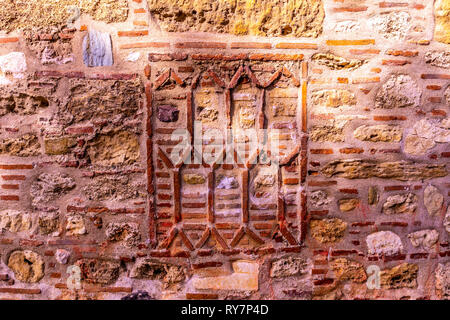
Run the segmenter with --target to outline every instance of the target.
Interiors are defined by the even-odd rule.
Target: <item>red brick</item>
[[[408,64],[412,63],[411,62],[407,60],[385,60],[383,59],[382,61],[382,65],[398,66],[402,66]]]
[[[129,31],[119,31],[118,34],[119,37],[135,37],[144,36],[148,35],[148,30],[133,30]]]
[[[120,45],[120,49],[126,49],[145,48],[167,48],[171,45],[169,43],[161,42],[135,42],[137,43],[132,43]]]
[[[276,44],[275,48],[280,49],[318,49],[318,45],[317,44],[309,43],[283,43],[285,42]]]
[[[226,43],[218,42],[180,42],[175,44],[175,48],[210,48],[221,49],[225,49],[227,45]]]
[[[272,47],[271,43],[251,42],[234,42],[230,44],[231,49],[269,49]]]

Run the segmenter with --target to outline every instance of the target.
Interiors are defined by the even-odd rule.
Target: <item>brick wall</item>
[[[21,9],[10,1],[1,17],[0,50],[0,299],[119,299],[123,298],[190,299],[441,299],[449,298],[449,248],[450,214],[447,210],[450,184],[447,170],[450,137],[448,116],[450,101],[449,2],[445,0],[386,1],[372,0],[350,0],[256,1],[252,3],[198,2],[197,7],[174,0],[158,1],[100,1],[96,7],[83,0],[72,22],[66,8],[76,1],[30,1],[30,10]],[[238,135],[245,129],[267,130],[267,140],[279,146],[279,156],[270,155],[265,163],[262,150]],[[187,151],[179,162],[171,157],[184,137],[174,135],[181,128],[195,141],[206,135],[196,153]],[[200,154],[210,151],[216,158],[209,162]],[[379,288],[367,287],[378,273]],[[53,14],[46,20],[40,13],[45,9]],[[230,156],[241,161],[218,161]],[[9,10],[19,13],[12,18],[7,16]]]

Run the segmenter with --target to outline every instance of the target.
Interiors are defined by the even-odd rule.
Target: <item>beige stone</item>
[[[403,249],[403,245],[400,237],[396,234],[390,231],[381,231],[370,234],[366,239],[366,242],[369,254],[374,255],[381,255],[390,256],[395,255],[401,253]]]
[[[171,32],[183,32],[192,31],[228,33],[239,35],[278,36],[288,35],[298,37],[316,37],[322,33],[322,24],[325,16],[322,0],[288,0],[284,1],[273,0],[236,1],[220,0],[213,2],[206,0],[187,1],[177,0],[147,0],[150,12],[156,19],[163,30]]]
[[[351,91],[343,89],[329,89],[323,90],[316,91],[312,93],[312,102],[314,105],[318,105],[335,108],[338,107],[355,105],[357,102],[355,95]]]
[[[378,190],[376,187],[372,186],[370,186],[368,190],[368,204],[371,205],[375,205],[378,203],[379,199],[379,195]]]
[[[41,146],[38,139],[36,135],[32,134],[26,134],[18,138],[11,138],[3,139],[0,143],[0,154],[7,154],[12,156],[27,157],[40,155],[40,148]]]
[[[353,133],[355,138],[363,141],[378,142],[400,142],[402,138],[402,129],[400,126],[392,125],[375,125],[371,126],[367,125],[363,125],[355,129]]]
[[[428,250],[433,249],[436,245],[438,241],[439,237],[439,233],[435,230],[433,229],[429,229],[427,230],[422,230],[408,234],[408,237],[414,247],[420,247],[420,246]]]
[[[16,279],[23,282],[31,283],[35,283],[40,281],[44,276],[44,261],[42,257],[38,254],[30,250],[19,250],[11,253],[8,259],[8,266],[14,273]]]
[[[450,300],[450,263],[439,263],[437,267],[435,272],[436,278],[436,294],[439,299],[446,300]]]
[[[183,180],[185,183],[193,185],[198,184],[202,184],[206,182],[206,180],[204,176],[199,174],[184,174],[183,176]]]
[[[435,24],[434,40],[445,43],[450,44],[450,1],[446,0],[436,0],[434,4]]]
[[[416,264],[403,263],[392,268],[381,271],[380,276],[380,281],[382,288],[392,289],[403,288],[417,288],[417,278],[419,269]]]
[[[447,212],[444,218],[443,225],[447,233],[450,233],[450,205],[448,205],[447,208]]]
[[[325,165],[320,171],[327,177],[341,177],[349,179],[365,179],[374,177],[386,179],[393,179],[402,181],[427,179],[447,176],[446,166],[439,164],[424,164],[405,161],[387,162],[380,162],[373,160],[349,159],[345,160],[335,160]]]
[[[12,210],[5,210],[0,213],[0,230],[3,229],[16,233],[17,232],[28,231],[31,227],[32,222],[29,214],[24,213],[20,211]]]
[[[408,154],[415,155],[424,155],[427,151],[431,149],[436,145],[434,141],[430,139],[422,138],[416,135],[409,135],[405,138],[405,142],[403,151]]]
[[[344,69],[351,70],[357,69],[365,63],[365,60],[353,59],[349,59],[329,53],[315,53],[311,58],[312,60],[321,65],[327,66],[329,69],[336,70],[340,70]]]
[[[60,155],[69,153],[71,148],[75,146],[76,142],[77,141],[73,138],[67,137],[61,137],[57,138],[48,138],[44,140],[44,145],[45,153],[49,155]]]
[[[336,242],[342,239],[344,235],[347,228],[347,223],[337,218],[330,218],[332,219],[311,220],[310,225],[311,236],[318,241],[322,243],[331,243]]]
[[[162,281],[165,286],[170,286],[170,285],[184,281],[186,277],[186,270],[181,266],[171,264],[167,263],[162,263],[158,261],[146,258],[138,258],[136,262],[133,266],[130,272],[130,277],[132,278],[145,279],[158,280]]]
[[[339,202],[339,207],[342,212],[346,212],[351,211],[358,207],[358,206],[360,203],[360,199],[355,198],[352,198],[348,199],[340,199]]]
[[[233,273],[229,275],[209,277],[200,278],[195,276],[192,280],[194,288],[198,290],[224,290],[255,291],[259,290],[258,289],[259,265],[257,261],[235,260],[232,264]]]
[[[74,216],[69,216],[67,219],[66,230],[66,234],[70,236],[77,235],[83,235],[87,233],[87,231],[85,225],[84,219],[82,216],[78,215],[72,215]]]
[[[413,80],[411,76],[406,74],[392,74],[383,84],[377,93],[375,99],[375,108],[389,109],[411,107],[419,107],[421,99],[422,92],[417,83]]]
[[[334,259],[330,264],[331,268],[337,277],[340,281],[344,281],[349,280],[356,283],[364,283],[367,279],[367,275],[365,271],[364,267],[361,263],[344,258]]]
[[[385,214],[412,214],[416,212],[418,204],[418,199],[416,195],[412,193],[405,194],[399,194],[388,197],[383,205],[382,212]]]
[[[132,164],[139,160],[140,156],[140,152],[138,136],[136,134],[125,131],[118,131],[98,136],[88,148],[88,153],[92,163],[95,165],[106,166],[110,166],[127,165]]]
[[[438,215],[440,212],[442,208],[444,201],[444,197],[439,191],[437,188],[431,185],[429,185],[425,188],[424,193],[424,204],[428,212],[431,216]]]
[[[275,278],[278,277],[287,277],[300,275],[305,273],[307,269],[307,262],[304,258],[296,257],[289,257],[281,259],[272,262],[270,272],[270,276]]]

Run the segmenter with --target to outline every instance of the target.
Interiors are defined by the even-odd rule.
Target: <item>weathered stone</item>
[[[84,37],[83,42],[83,60],[85,65],[89,67],[109,66],[113,66],[113,58],[111,36],[107,33],[103,33],[93,29],[90,29],[88,34]]]
[[[74,14],[73,10],[67,10],[67,8],[75,6],[80,9],[80,13],[85,13],[90,15],[96,20],[108,22],[123,22],[127,19],[128,13],[128,4],[126,0],[98,0],[94,1],[90,0],[36,0],[32,2],[27,2],[25,6],[21,1],[10,0],[3,0],[0,9],[0,29],[9,32],[16,29],[24,29],[32,27],[57,26],[67,24],[70,19]]]
[[[334,27],[334,31],[338,33],[346,33],[353,32],[357,31],[361,29],[361,25],[356,21],[352,20],[344,20],[346,21],[341,21],[336,23]]]
[[[134,163],[140,159],[140,152],[138,136],[136,134],[125,131],[118,131],[97,136],[87,150],[93,165],[110,166],[129,165]]]
[[[313,126],[310,130],[310,139],[315,142],[327,142],[325,141],[334,142],[343,142],[344,140],[343,129],[344,131],[344,126],[337,123],[333,123],[329,125],[328,124]]]
[[[204,176],[199,174],[184,174],[183,177],[183,181],[188,184],[201,184],[205,183],[206,180]]]
[[[139,228],[138,224],[134,223],[109,223],[107,226],[105,231],[108,241],[115,242],[122,242],[128,247],[134,247],[138,245],[141,238],[139,232]]]
[[[67,123],[67,125],[80,122],[97,120],[111,120],[118,121],[125,118],[130,118],[137,115],[141,98],[142,86],[140,79],[130,80],[105,80],[101,81],[78,79],[71,79],[69,83],[70,88],[67,92],[68,94],[65,102],[61,105],[60,112],[61,116]]]
[[[450,68],[450,52],[446,51],[439,51],[436,50],[432,51],[426,52],[425,57],[425,62],[437,67],[444,68]]]
[[[429,250],[433,248],[434,248],[437,243],[439,238],[439,234],[436,230],[432,229],[427,229],[429,230],[423,230],[415,232],[408,234],[408,238],[409,238],[413,246],[416,247],[422,246],[424,248]]]
[[[55,253],[55,258],[58,263],[63,264],[67,264],[69,260],[71,254],[69,251],[62,249],[57,249]]]
[[[415,123],[411,132],[412,135],[408,137],[405,142],[405,153],[408,148],[408,139],[411,139],[411,141],[420,141],[422,147],[418,146],[415,150],[414,147],[415,145],[411,142],[411,146],[409,147],[412,151],[416,151],[418,154],[422,154],[436,145],[436,143],[450,143],[450,128],[448,124],[449,123],[447,119],[440,120],[430,119],[422,119]]]
[[[298,37],[316,37],[322,33],[322,24],[325,17],[322,0],[279,1],[275,0],[258,0],[250,2],[233,2],[222,0],[212,3],[206,0],[202,0],[195,2],[189,2],[177,0],[148,0],[149,10],[165,31],[172,32],[200,31],[207,32],[231,33],[238,35],[277,36],[288,35]]]
[[[145,258],[138,258],[130,272],[130,277],[133,278],[144,279],[159,280],[163,282],[167,286],[184,281],[186,277],[186,270],[181,266],[171,264],[167,263],[162,263],[158,261]]]
[[[26,61],[25,54],[21,52],[12,52],[2,56],[0,56],[0,69],[2,73],[7,74],[12,74],[16,78],[22,78],[24,73],[27,69],[27,65]]]
[[[18,232],[27,231],[31,228],[31,224],[32,224],[30,215],[19,211],[13,210],[5,210],[0,212],[0,231],[3,229],[14,233]]]
[[[19,250],[11,253],[8,259],[8,266],[14,273],[16,279],[23,282],[30,283],[35,283],[40,281],[44,276],[44,261],[42,257],[38,254],[32,251],[28,250]]]
[[[274,278],[279,277],[285,277],[296,276],[304,274],[307,270],[307,262],[305,259],[297,257],[289,257],[280,259],[273,262],[270,271],[270,276]]]
[[[13,138],[3,139],[0,143],[0,154],[7,154],[13,156],[25,157],[34,156],[40,155],[40,144],[38,139],[36,135],[32,134],[26,134],[18,138]]]
[[[372,186],[370,186],[368,190],[368,204],[371,205],[375,205],[378,203],[379,199],[379,195],[378,190],[376,187]]]
[[[86,258],[84,259],[80,259],[74,264],[79,267],[81,271],[81,279],[89,283],[104,284],[110,284],[115,282],[118,278],[120,274],[120,264],[118,261],[110,260],[90,259]]]
[[[434,216],[439,214],[442,208],[444,202],[444,198],[437,188],[431,185],[429,185],[425,188],[424,193],[424,204],[428,212],[431,216]]]
[[[410,107],[416,107],[420,106],[420,101],[422,92],[418,85],[409,75],[403,74],[392,74],[385,82],[377,93],[375,100],[375,108],[381,108],[388,109]]]
[[[262,171],[260,171],[256,176],[253,182],[256,190],[257,189],[263,187],[272,187],[275,183],[275,176],[274,174],[266,173]]]
[[[38,218],[38,223],[40,234],[45,235],[51,234],[52,233],[57,230],[59,221],[59,217],[58,213],[41,213]]]
[[[423,155],[429,150],[433,148],[436,144],[432,139],[428,139],[420,137],[416,135],[408,135],[405,139],[403,151],[408,154],[415,155]]]
[[[372,255],[379,255],[390,256],[394,255],[399,254],[403,251],[403,245],[400,237],[396,234],[390,231],[382,231],[370,234],[366,239],[366,243],[368,248],[368,253]]]
[[[392,125],[376,125],[370,126],[366,125],[362,125],[356,129],[353,133],[355,138],[363,141],[380,142],[400,142],[402,138],[402,130],[400,126]]]
[[[83,188],[83,191],[90,200],[100,201],[107,200],[114,200],[121,201],[129,199],[134,199],[140,197],[146,197],[145,187],[138,183],[131,181],[130,177],[122,175],[118,176],[101,176],[93,179],[88,185]]]
[[[297,106],[295,103],[291,103],[288,101],[283,102],[279,101],[277,101],[277,103],[273,105],[272,106],[273,116],[276,117],[292,117],[296,116],[297,112]]]
[[[449,234],[450,232],[450,205],[448,205],[447,208],[447,212],[444,218],[443,225],[445,229]]]
[[[450,105],[450,86],[448,86],[444,92],[444,97],[447,104],[448,105]]]
[[[336,242],[342,239],[345,233],[347,227],[347,223],[337,218],[330,218],[332,219],[311,220],[310,225],[311,234],[313,238],[322,243],[329,243]]]
[[[330,89],[326,90],[322,90],[316,91],[312,93],[312,104],[317,105],[336,108],[337,107],[356,105],[357,101],[355,95],[351,91],[343,89]]]
[[[352,211],[353,210],[358,207],[360,203],[360,199],[354,198],[350,198],[348,199],[341,199],[338,201],[340,210],[344,212]]]
[[[45,138],[44,143],[45,153],[49,155],[60,155],[69,153],[72,147],[76,146],[76,141],[74,138],[68,137],[61,137],[57,138]]]
[[[336,276],[340,281],[345,281],[349,280],[356,283],[364,283],[367,279],[367,275],[365,271],[364,267],[361,263],[354,261],[349,260],[345,258],[340,258],[332,261],[330,265]]]
[[[321,207],[329,204],[330,202],[330,200],[326,191],[322,190],[318,190],[311,192],[309,199],[308,199],[311,206],[316,207]]]
[[[239,188],[239,183],[236,178],[237,177],[231,176],[219,175],[216,179],[217,189],[224,189],[226,190]]]
[[[233,273],[227,275],[207,277],[194,277],[192,280],[194,288],[198,290],[228,290],[251,291],[258,291],[259,264],[255,261],[237,260],[232,262]]]
[[[30,191],[32,198],[32,203],[34,206],[54,200],[66,194],[76,186],[75,182],[73,178],[65,174],[53,173],[43,173],[38,176],[36,180],[32,185]]]
[[[198,119],[204,123],[209,122],[213,122],[217,120],[218,118],[219,112],[216,108],[212,107],[206,107],[201,110],[198,116]]]
[[[409,13],[405,12],[393,11],[395,12],[381,14],[369,19],[369,24],[376,32],[380,33],[384,37],[388,39],[401,39],[405,38],[408,33],[410,29],[410,25],[411,17]]]
[[[448,0],[436,0],[434,3],[435,25],[434,40],[444,43],[450,44],[450,4]]]
[[[151,296],[150,296],[148,292],[142,290],[138,290],[138,291],[131,293],[121,298],[121,300],[156,300]]]
[[[351,179],[364,179],[376,177],[376,178],[393,179],[403,181],[428,179],[432,178],[443,177],[447,175],[446,165],[435,164],[422,164],[405,161],[389,162],[380,162],[372,160],[349,159],[347,160],[336,160],[329,163],[324,166],[321,171],[326,177],[341,177]]]
[[[159,105],[157,111],[158,109],[157,115],[158,119],[163,122],[174,122],[178,121],[179,113],[179,111],[177,107],[170,105]]]
[[[37,113],[41,109],[49,107],[49,100],[43,96],[38,93],[33,92],[11,87],[4,87],[0,86],[0,116],[2,116],[11,113],[21,115],[29,115]]]
[[[329,53],[315,53],[311,58],[312,60],[321,65],[323,65],[333,70],[343,70],[341,69],[352,70],[357,69],[365,63],[365,60],[353,59],[348,59]]]
[[[256,108],[252,107],[243,107],[239,108],[239,124],[240,128],[247,129],[251,128],[255,125],[256,117]]]
[[[435,272],[436,276],[436,294],[439,299],[446,300],[450,300],[450,263],[444,263],[446,264],[439,263],[437,267]]]
[[[391,289],[404,288],[416,288],[417,286],[418,266],[415,264],[404,263],[389,269],[383,270],[380,274],[380,283],[383,288]]]
[[[390,196],[386,199],[386,201],[383,205],[382,212],[385,214],[411,214],[415,213],[418,205],[418,199],[416,195],[412,193],[405,194],[401,194]]]
[[[84,219],[82,216],[78,215],[72,215],[68,217],[67,218],[66,229],[67,233],[66,234],[70,236],[77,235],[83,235],[87,233],[87,231],[85,225]]]

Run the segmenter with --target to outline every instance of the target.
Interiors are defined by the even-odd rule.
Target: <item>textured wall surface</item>
[[[236,0],[24,1],[0,0],[0,298],[13,299],[450,299],[450,224],[448,162],[450,155],[450,0]],[[172,157],[183,138],[173,134],[183,128],[194,141],[202,138],[200,150],[210,150],[216,158],[212,162],[193,152],[182,153],[185,160],[195,158],[200,162],[177,161]],[[256,138],[279,145],[280,155],[268,154],[264,163],[262,150],[239,135],[246,129],[267,130]],[[218,162],[228,155],[241,161]]]

